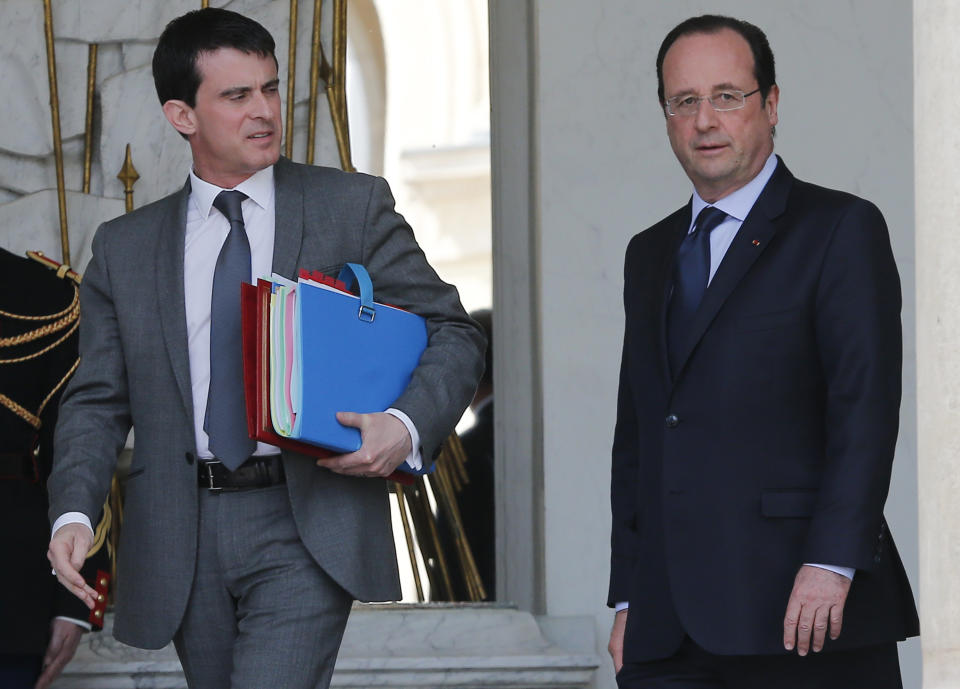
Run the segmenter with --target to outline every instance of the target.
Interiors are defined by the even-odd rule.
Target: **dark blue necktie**
[[[728,215],[721,210],[707,205],[698,215],[693,229],[682,241],[678,250],[674,266],[673,289],[669,307],[667,328],[668,348],[671,369],[675,374],[678,363],[676,358],[690,322],[700,303],[707,288],[710,266],[710,234]]]
[[[230,222],[230,230],[217,259],[213,282],[210,327],[210,378],[204,428],[208,435],[210,451],[231,471],[240,466],[255,450],[256,444],[247,434],[243,381],[240,296],[242,283],[251,280],[251,253],[240,206],[247,195],[237,191],[221,191],[213,204]]]

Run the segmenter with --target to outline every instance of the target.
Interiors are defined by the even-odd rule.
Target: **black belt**
[[[274,486],[285,482],[286,478],[280,454],[267,456],[252,456],[239,467],[231,472],[218,460],[199,460],[198,465],[198,481],[200,486],[208,489],[213,492],[226,491],[233,491]]]
[[[22,453],[14,453],[0,452],[0,480],[26,480],[35,483],[39,481],[39,472],[36,459],[32,452]]]

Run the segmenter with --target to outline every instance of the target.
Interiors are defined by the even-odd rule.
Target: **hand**
[[[94,609],[97,593],[84,579],[80,572],[93,541],[93,534],[85,524],[71,523],[62,526],[53,534],[48,551],[47,556],[59,581],[65,588],[83,601],[89,609]]]
[[[348,412],[337,412],[337,420],[343,425],[358,428],[361,433],[362,446],[355,452],[317,460],[317,465],[345,475],[372,477],[388,477],[411,453],[411,439],[405,425],[397,417],[383,412],[379,413],[363,414]]]
[[[625,627],[627,618],[628,608],[617,612],[615,616],[608,645],[608,649],[613,661],[615,673],[619,673],[623,664],[623,648]]]
[[[85,629],[69,621],[61,619],[53,619],[51,626],[51,638],[43,660],[43,671],[33,689],[46,689],[60,674],[65,666],[73,658]]]
[[[793,650],[795,641],[799,656],[805,656],[810,648],[812,631],[812,648],[815,653],[823,649],[826,632],[829,626],[830,638],[834,640],[840,636],[844,605],[852,580],[837,573],[818,567],[803,565],[798,572],[788,603],[784,620],[784,646],[788,651]]]

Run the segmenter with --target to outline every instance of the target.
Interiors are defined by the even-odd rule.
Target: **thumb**
[[[364,426],[364,420],[366,415],[353,412],[348,412],[340,411],[342,412],[337,412],[336,417],[339,422],[343,425],[360,429]]]

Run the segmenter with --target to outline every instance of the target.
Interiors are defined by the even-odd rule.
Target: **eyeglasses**
[[[691,95],[679,96],[666,100],[664,108],[667,115],[687,117],[697,115],[700,107],[700,102],[706,100],[715,111],[722,112],[744,108],[746,98],[760,91],[760,87],[750,92],[746,93],[739,90],[721,90],[709,96],[697,96]]]

